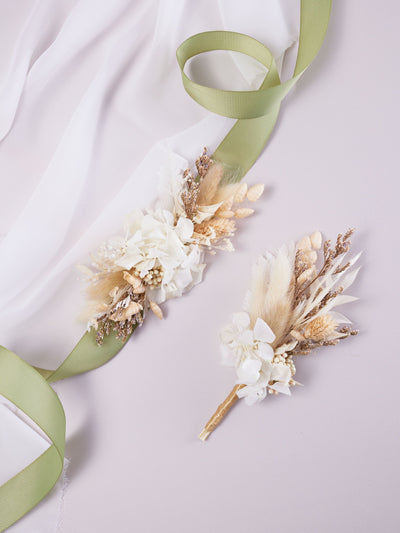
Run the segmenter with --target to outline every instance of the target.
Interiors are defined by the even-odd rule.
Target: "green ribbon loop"
[[[300,35],[297,60],[293,77],[285,82],[280,81],[275,62],[269,49],[257,40],[240,33],[220,31],[206,32],[191,36],[180,45],[177,51],[177,59],[180,67],[184,88],[193,99],[208,110],[227,117],[239,119],[214,152],[213,157],[232,167],[238,168],[237,179],[241,179],[256,161],[273,131],[279,112],[281,102],[311,63],[320,49],[328,26],[331,6],[331,0],[302,0],[301,5]],[[248,91],[228,91],[207,87],[193,82],[184,72],[185,63],[195,55],[214,50],[224,50],[240,52],[256,59],[269,70],[258,90]]]
[[[222,31],[210,31],[191,36],[180,45],[177,51],[177,58],[181,71],[184,88],[193,99],[208,110],[227,117],[241,119],[248,119],[263,116],[272,110],[281,101],[280,90],[280,81],[274,59],[269,49],[255,39],[244,34]],[[266,87],[263,83],[259,90],[247,91],[237,91],[221,90],[200,85],[194,82],[185,74],[184,69],[186,62],[195,55],[213,50],[223,50],[241,52],[256,59],[265,66],[268,70],[265,80],[270,81]]]
[[[329,19],[331,0],[302,0],[298,56],[293,77],[284,83],[280,81],[274,58],[268,48],[255,39],[239,33],[218,31],[197,34],[184,41],[176,51],[185,89],[200,105],[218,114],[238,119],[216,150],[213,157],[232,167],[238,168],[237,179],[243,177],[259,156],[272,132],[279,113],[280,103],[315,57],[323,41]],[[0,487],[0,533],[33,508],[54,486],[63,469],[65,438],[65,415],[60,401],[49,383],[92,370],[106,363],[123,347],[124,343],[116,338],[114,332],[105,338],[102,347],[95,343],[95,331],[85,334],[62,364],[54,371],[31,366],[5,348],[0,346],[0,393],[12,402],[37,424],[49,438],[51,445],[40,457],[6,483]],[[241,52],[255,58],[269,70],[259,89],[255,91],[225,91],[203,86],[192,81],[184,72],[185,63],[194,55],[213,50],[225,50]]]

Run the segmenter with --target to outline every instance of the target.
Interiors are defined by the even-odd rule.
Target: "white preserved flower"
[[[272,362],[274,357],[274,350],[271,344],[275,339],[274,333],[264,320],[258,317],[252,329],[249,313],[240,312],[233,315],[231,324],[222,329],[221,333],[223,364],[236,367],[238,383],[246,385],[237,392],[240,398],[244,397],[248,405],[265,398],[268,388],[290,395],[289,386],[291,375],[289,367],[284,364]]]
[[[161,286],[147,290],[149,299],[159,304],[170,298],[177,297],[201,281],[203,269],[203,253],[199,247],[191,243],[191,239],[193,232],[193,224],[188,218],[180,217],[175,224],[174,217],[170,211],[158,209],[154,211],[143,212],[139,210],[132,212],[127,222],[127,236],[124,254],[117,258],[116,265],[126,270],[135,269],[142,279],[154,268],[161,267],[163,271]]]

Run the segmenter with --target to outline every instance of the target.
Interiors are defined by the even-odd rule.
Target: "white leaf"
[[[349,262],[350,263],[350,267],[354,265],[358,260],[362,254],[363,253],[362,251],[360,252],[353,257]]]
[[[348,295],[337,295],[332,301],[333,305],[334,304],[331,308],[334,307],[355,301],[359,299],[360,298]]]
[[[291,395],[291,392],[289,386],[285,384],[278,382],[277,382],[273,384],[268,387],[270,388],[277,391],[277,392],[282,393],[287,395]]]
[[[339,295],[334,298],[328,302],[326,306],[325,306],[315,315],[315,319],[317,316],[321,316],[321,314],[325,314],[335,307],[339,305],[342,305],[358,300],[359,298],[348,295]]]
[[[311,310],[319,304],[329,291],[333,289],[336,286],[340,286],[339,280],[347,273],[347,269],[333,277],[333,272],[341,265],[346,254],[344,254],[335,260],[325,275],[314,283],[312,284],[310,297],[299,320],[303,319]],[[355,264],[361,255],[362,251],[349,261],[349,268]],[[332,309],[332,306],[328,307]]]
[[[343,291],[346,291],[352,284],[356,278],[361,267],[358,267],[358,268],[351,272],[346,275],[340,285],[342,287]]]
[[[345,323],[350,324],[353,322],[349,319],[344,315],[340,313],[335,311],[332,311],[328,314],[338,323]]]

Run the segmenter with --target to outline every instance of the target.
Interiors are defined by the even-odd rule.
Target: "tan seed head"
[[[235,211],[235,217],[239,219],[248,217],[254,213],[254,210],[250,208],[240,208]]]
[[[163,314],[161,308],[153,301],[149,301],[149,304],[150,308],[155,315],[160,319],[163,319]]]
[[[263,193],[264,191],[264,185],[262,184],[258,184],[253,186],[248,190],[247,195],[247,199],[252,202],[258,200]]]
[[[234,195],[234,199],[233,197],[235,203],[241,203],[245,200],[248,188],[247,184],[245,183],[243,183],[239,185]]]
[[[311,244],[314,249],[320,249],[322,244],[322,236],[320,232],[319,231],[315,231],[310,237],[310,240]]]

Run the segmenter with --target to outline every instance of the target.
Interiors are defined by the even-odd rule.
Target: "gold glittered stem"
[[[216,411],[207,423],[202,431],[199,436],[199,440],[205,441],[211,433],[221,422],[225,416],[238,400],[237,392],[246,385],[241,384],[237,384],[232,390],[226,398],[218,407]]]

